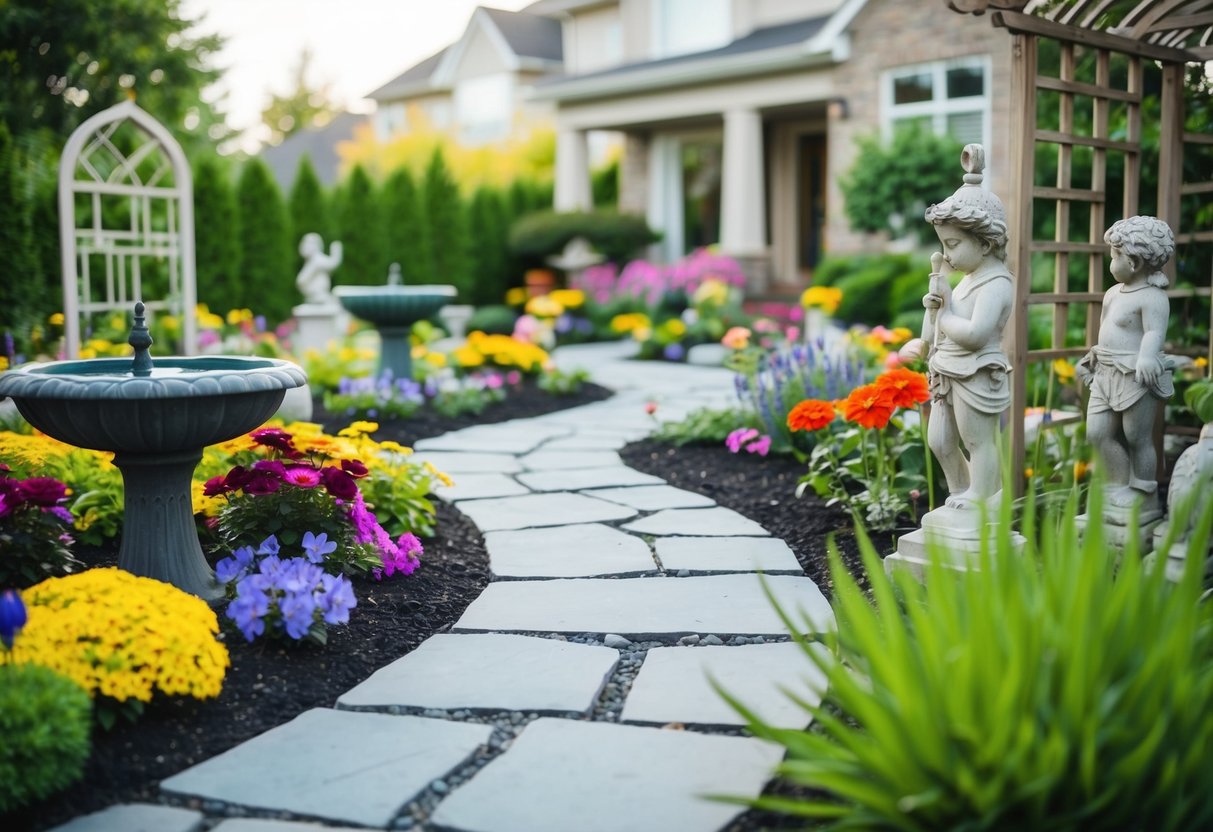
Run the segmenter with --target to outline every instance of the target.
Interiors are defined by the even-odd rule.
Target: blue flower
[[[240,567],[246,569],[250,567],[253,563],[255,555],[253,548],[250,546],[245,546],[237,548],[233,551],[232,556]]]
[[[226,584],[245,576],[245,570],[235,557],[228,557],[217,562],[215,569],[215,575],[216,579],[219,583]]]
[[[305,555],[310,562],[316,564],[323,563],[326,555],[335,551],[337,547],[336,541],[327,541],[327,533],[322,533],[318,536],[309,531],[303,535],[302,546]]]
[[[349,611],[356,606],[357,601],[350,581],[345,576],[324,574],[321,579],[321,591],[316,598],[317,603],[323,614],[324,621],[328,624],[343,624],[349,621]]]
[[[671,343],[664,348],[663,353],[666,360],[673,361],[681,361],[685,355],[685,350],[681,343]]]
[[[280,549],[279,543],[275,535],[271,535],[263,540],[255,554],[262,555],[277,555]]]
[[[307,635],[313,622],[316,609],[316,603],[312,593],[293,593],[285,595],[279,602],[279,606],[287,635],[297,640],[301,639]]]
[[[0,640],[6,648],[11,649],[15,637],[27,622],[27,612],[21,597],[16,590],[4,590],[0,595]]]
[[[295,557],[283,562],[275,580],[275,587],[285,593],[291,593],[312,592],[319,583],[321,576],[325,573],[317,566],[309,563],[302,558]]]
[[[251,642],[256,636],[262,634],[265,629],[264,617],[269,611],[269,597],[253,583],[254,575],[243,579],[237,584],[237,596],[228,606],[225,615],[237,625],[247,640]]]

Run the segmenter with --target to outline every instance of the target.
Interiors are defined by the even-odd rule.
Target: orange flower
[[[883,388],[876,384],[870,384],[854,389],[846,400],[844,412],[845,419],[867,428],[884,428],[888,423],[896,407],[893,400],[895,392],[892,388]]]
[[[833,421],[835,417],[835,411],[832,402],[814,399],[806,399],[794,406],[787,416],[787,426],[794,431],[798,430],[813,431],[824,427]]]
[[[890,390],[892,394],[893,403],[895,407],[912,407],[917,404],[925,402],[930,398],[927,379],[924,374],[903,368],[896,368],[885,372],[875,380],[875,384],[878,388]]]

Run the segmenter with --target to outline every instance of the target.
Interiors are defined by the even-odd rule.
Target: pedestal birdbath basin
[[[276,411],[288,389],[306,384],[306,374],[295,364],[282,360],[229,356],[151,358],[147,350],[152,341],[144,322],[144,305],[135,304],[135,321],[128,341],[135,349],[134,357],[60,361],[28,365],[0,375],[0,398],[11,397],[22,416],[38,429],[59,440],[80,447],[111,452],[124,480],[124,520],[118,566],[132,573],[164,581],[203,598],[214,599],[221,594],[199,544],[192,511],[191,479],[205,446],[234,438],[260,425]]]
[[[394,263],[391,268],[387,285],[373,286],[338,286],[332,291],[349,314],[375,325],[381,338],[379,373],[387,369],[397,378],[412,378],[412,369],[410,335],[413,324],[430,316],[455,298],[457,291],[453,285],[418,285],[406,286],[401,284],[399,265]]]

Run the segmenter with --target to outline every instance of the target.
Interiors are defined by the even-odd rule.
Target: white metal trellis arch
[[[189,165],[179,144],[164,126],[132,101],[124,101],[87,119],[71,134],[61,157],[58,189],[66,354],[70,359],[80,355],[81,315],[113,311],[129,312],[135,301],[143,299],[149,310],[170,312],[180,320],[183,353],[196,353],[196,285],[192,180]],[[155,258],[167,262],[169,289],[167,298],[142,298],[141,258]],[[129,221],[125,227],[106,227],[102,199],[128,199]],[[138,128],[143,142],[127,152],[119,149],[112,140],[117,130],[128,121]],[[91,263],[96,256],[104,259],[104,297],[94,298]],[[77,195],[87,195],[91,203],[91,219],[86,227],[77,227]],[[162,209],[163,229],[152,227],[156,209]],[[151,174],[140,174],[144,165],[151,166]],[[162,184],[171,175],[171,184]]]

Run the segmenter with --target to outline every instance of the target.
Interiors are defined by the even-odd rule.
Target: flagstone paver
[[[513,473],[523,470],[522,466],[515,455],[504,453],[445,451],[416,452],[410,459],[413,463],[429,462],[440,470],[450,474],[475,473]]]
[[[541,425],[529,423],[528,419],[491,425],[477,426],[431,438],[420,440],[413,444],[416,451],[456,451],[510,453],[526,453],[536,448],[548,439],[570,435],[571,427],[553,424]]]
[[[742,811],[740,807],[703,799],[708,794],[757,795],[781,757],[782,749],[751,738],[712,736],[697,733],[548,718],[531,722],[505,754],[490,763],[440,805],[432,818],[435,826],[468,832],[664,832],[719,829]]]
[[[403,805],[435,779],[442,776],[471,756],[491,736],[491,726],[405,716],[313,709],[236,747],[161,782],[165,792],[212,799],[262,809],[280,810],[357,825],[386,826]]]
[[[596,489],[583,492],[588,496],[596,497],[625,505],[644,511],[678,508],[706,507],[716,505],[711,498],[689,491],[664,484],[660,485]]]
[[[551,451],[545,445],[539,450],[523,456],[519,460],[528,471],[564,469],[615,467],[624,465],[619,455],[612,451]]]
[[[618,650],[557,640],[506,634],[436,634],[412,652],[381,669],[338,699],[339,707],[377,707],[394,706],[443,709],[464,709],[545,713],[588,713],[619,658]]]
[[[756,574],[740,574],[679,578],[561,579],[546,581],[515,581],[490,583],[453,627],[461,631],[505,631],[620,634],[630,638],[692,634],[783,635],[787,631],[767,598]],[[834,620],[829,605],[813,581],[805,577],[771,576],[765,581],[781,605],[794,615],[802,607],[812,620],[809,629],[819,633],[833,628]]]
[[[496,576],[522,578],[545,577],[558,578],[632,574],[658,571],[650,547],[641,538],[601,524],[581,524],[534,529],[489,532],[485,536],[485,544],[489,555],[491,572]]]
[[[622,448],[631,441],[626,437],[617,434],[587,433],[579,432],[571,436],[547,441],[541,446],[541,450],[548,452],[555,451],[615,450]]]
[[[505,474],[490,473],[480,474],[460,474],[453,476],[453,486],[438,486],[434,491],[434,495],[447,502],[461,500],[524,495],[531,493],[529,489]]]
[[[790,547],[782,540],[771,537],[660,537],[655,540],[655,551],[662,565],[667,571],[676,572],[683,570],[698,572],[760,571],[770,574],[802,574],[801,567]]]
[[[811,704],[818,704],[824,689],[824,675],[794,642],[734,646],[663,647],[650,649],[627,698],[622,715],[622,720],[662,724],[745,725],[746,721],[720,695],[711,685],[712,678],[725,690],[772,725],[792,729],[805,728],[811,721],[811,716],[782,692],[782,687]]]
[[[609,521],[631,518],[637,514],[636,510],[613,503],[576,494],[553,493],[458,502],[457,507],[479,527],[482,532]]]
[[[761,525],[730,509],[719,507],[712,508],[664,510],[624,525],[625,529],[643,534],[660,535],[714,536],[753,536],[769,534]]]
[[[201,812],[168,806],[149,804],[118,804],[97,812],[79,817],[53,829],[52,832],[192,832],[202,827],[205,818]]]
[[[352,827],[337,827],[304,822],[262,818],[236,818],[227,820],[212,828],[209,832],[365,832]]]
[[[571,491],[596,487],[665,484],[661,478],[640,472],[622,465],[612,467],[588,468],[573,470],[559,470],[528,472],[517,475],[518,481],[531,489],[542,492]]]

